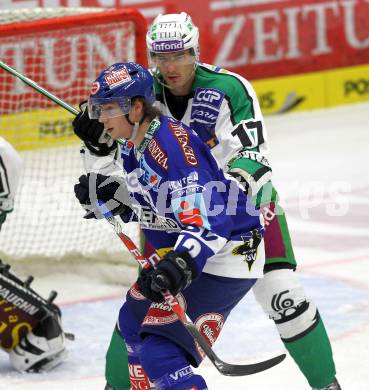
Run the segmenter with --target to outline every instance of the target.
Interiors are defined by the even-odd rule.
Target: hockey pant
[[[158,390],[175,389],[181,390],[194,389],[202,390],[207,388],[205,382],[201,377],[194,375],[190,366],[197,367],[204,357],[202,352],[168,305],[164,303],[154,303],[144,298],[134,286],[127,293],[126,301],[121,308],[119,315],[119,328],[127,346],[130,377],[132,385],[141,388],[150,388],[148,379],[155,384]],[[255,279],[242,279],[228,278],[202,273],[192,284],[181,293],[177,295],[179,301],[202,334],[211,345],[215,342],[230,312],[251,287],[255,283]],[[149,376],[144,378],[144,371]]]

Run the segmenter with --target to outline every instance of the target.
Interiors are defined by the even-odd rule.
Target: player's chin
[[[113,140],[122,139],[128,139],[132,136],[133,132],[134,131],[129,130],[127,131],[123,131],[120,129],[114,129],[110,134],[110,135]]]
[[[165,80],[167,85],[172,88],[180,86],[181,82],[181,79],[178,77],[173,77],[171,78],[166,78]]]

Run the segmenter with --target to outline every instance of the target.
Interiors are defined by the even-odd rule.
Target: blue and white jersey
[[[255,210],[236,181],[227,179],[211,154],[210,150],[190,128],[176,120],[162,115],[152,121],[143,141],[136,148],[131,141],[125,141],[120,149],[127,187],[131,195],[132,205],[135,214],[133,220],[138,220],[145,236],[156,249],[173,248],[178,251],[187,250],[197,262],[199,269],[211,274],[236,278],[261,278],[264,264],[264,253],[259,212]]]

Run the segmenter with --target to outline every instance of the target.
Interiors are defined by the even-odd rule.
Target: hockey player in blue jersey
[[[226,178],[209,149],[191,129],[175,119],[164,116],[154,105],[153,78],[147,70],[135,63],[118,63],[103,71],[93,84],[88,103],[89,117],[103,123],[105,130],[114,141],[120,138],[121,148],[109,151],[112,156],[120,151],[111,164],[107,158],[103,164],[100,157],[86,149],[86,162],[95,168],[100,159],[100,173],[82,175],[75,187],[76,197],[87,210],[87,217],[100,215],[94,207],[96,199],[103,200],[115,215],[120,215],[124,222],[138,221],[146,237],[162,257],[156,267],[142,272],[128,293],[119,315],[119,328],[127,346],[131,384],[133,388],[149,389],[151,381],[157,389],[202,390],[207,388],[205,380],[192,372],[191,365],[197,367],[203,358],[202,352],[167,305],[163,303],[162,291],[169,290],[182,302],[189,316],[210,344],[215,342],[229,313],[263,273],[264,260],[263,231],[258,210],[251,206],[237,181],[230,177]],[[124,174],[118,177],[116,167],[120,160]]]

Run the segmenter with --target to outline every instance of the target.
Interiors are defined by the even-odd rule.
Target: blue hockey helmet
[[[124,115],[129,113],[131,106],[131,100],[135,97],[143,97],[149,106],[155,102],[155,96],[153,86],[153,77],[148,70],[138,64],[131,62],[127,63],[117,63],[112,65],[101,73],[93,83],[88,101],[88,111],[90,119],[98,119],[102,113],[109,117],[114,117]],[[115,105],[109,108],[108,104],[117,103],[118,107]]]

